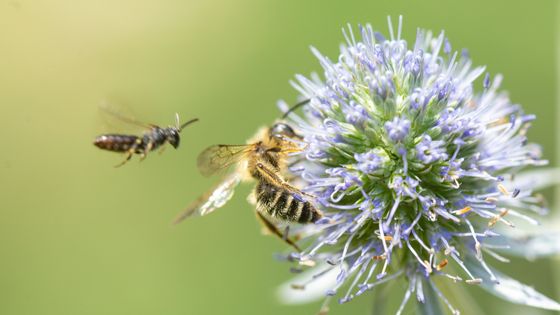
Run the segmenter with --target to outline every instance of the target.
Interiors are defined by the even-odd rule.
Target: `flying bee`
[[[313,223],[323,217],[322,212],[315,207],[308,199],[313,197],[301,191],[286,180],[283,174],[287,168],[287,159],[290,153],[298,152],[302,150],[297,140],[301,139],[288,124],[280,122],[269,128],[262,128],[247,145],[216,145],[208,147],[199,156],[197,161],[200,172],[205,176],[210,176],[236,163],[236,171],[229,175],[216,187],[198,199],[176,218],[175,224],[191,216],[204,216],[223,206],[232,197],[235,187],[242,181],[256,181],[256,185],[249,200],[256,205],[256,215],[266,229],[278,236],[298,250],[297,245],[278,229],[275,223],[298,223],[302,224]]]
[[[95,138],[93,144],[101,149],[121,153],[125,153],[126,157],[124,161],[114,167],[120,167],[130,160],[134,154],[140,154],[140,160],[144,160],[148,153],[160,147],[164,150],[163,144],[168,143],[176,149],[180,143],[180,133],[186,126],[197,121],[197,117],[188,121],[180,125],[179,115],[176,113],[175,126],[169,126],[164,128],[153,124],[148,124],[142,123],[114,112],[108,111],[106,108],[105,111],[119,119],[124,121],[141,127],[147,129],[141,136],[125,134],[104,134]]]

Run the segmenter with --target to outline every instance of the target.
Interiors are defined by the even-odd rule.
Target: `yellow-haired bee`
[[[203,176],[210,176],[236,163],[236,171],[229,175],[216,187],[198,199],[174,220],[177,223],[191,216],[203,216],[223,206],[232,197],[235,187],[242,181],[254,180],[257,182],[251,198],[256,205],[256,214],[267,229],[299,250],[296,244],[280,232],[274,222],[297,223],[313,223],[323,217],[323,213],[308,200],[312,197],[292,185],[285,179],[284,175],[288,154],[303,150],[296,140],[301,139],[287,123],[279,122],[270,127],[261,129],[247,145],[216,145],[208,147],[198,156],[198,167]]]

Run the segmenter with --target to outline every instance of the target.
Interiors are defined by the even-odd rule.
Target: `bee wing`
[[[252,149],[253,145],[215,145],[209,147],[199,154],[197,161],[198,168],[202,175],[206,177],[212,175],[221,170],[223,170],[242,159],[244,155]]]
[[[123,113],[119,110],[117,110],[116,106],[104,101],[99,105],[99,109],[104,115],[122,123],[123,122],[127,124],[145,129],[152,129],[155,125],[143,122],[140,121],[134,118],[129,114],[128,115]]]
[[[192,216],[203,216],[208,214],[225,205],[232,197],[234,193],[234,190],[241,181],[241,177],[236,173],[233,173],[211,190],[197,199],[182,212],[177,217],[174,221],[174,224],[179,223],[185,219]]]

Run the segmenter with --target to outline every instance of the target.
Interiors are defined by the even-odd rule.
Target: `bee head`
[[[175,149],[178,148],[178,147],[180,143],[180,139],[179,130],[175,128],[168,128],[167,131],[166,136],[167,140]]]
[[[197,121],[198,121],[198,118],[195,118],[188,121],[182,124],[180,124],[180,120],[179,115],[178,113],[175,114],[176,122],[175,127],[171,126],[167,128],[166,137],[167,141],[176,149],[179,147],[180,141],[180,132],[188,125]]]
[[[302,137],[295,133],[295,131],[288,124],[284,123],[275,123],[269,130],[269,134],[270,138],[273,138],[281,140],[287,138],[296,138],[301,139]]]

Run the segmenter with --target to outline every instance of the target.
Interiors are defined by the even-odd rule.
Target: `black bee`
[[[101,149],[116,152],[126,153],[126,157],[124,161],[114,167],[120,167],[130,160],[133,154],[139,154],[142,161],[149,152],[154,150],[162,146],[167,142],[177,149],[180,143],[180,132],[188,125],[197,121],[197,118],[187,121],[181,125],[179,121],[179,115],[176,113],[176,125],[164,128],[151,124],[145,124],[123,117],[117,115],[119,114],[111,113],[121,119],[133,124],[141,126],[148,129],[142,136],[119,134],[104,134],[95,138],[94,145]]]

